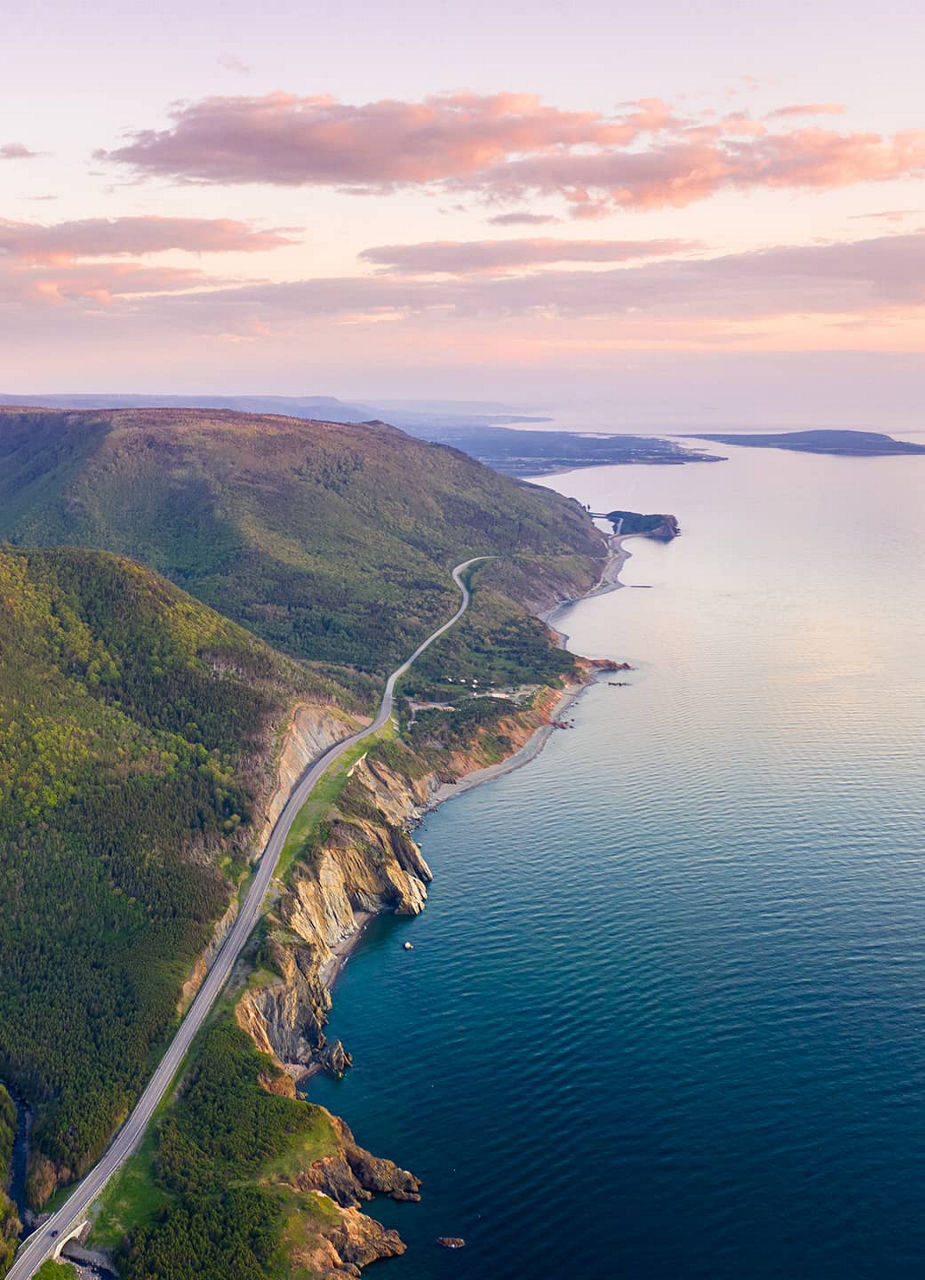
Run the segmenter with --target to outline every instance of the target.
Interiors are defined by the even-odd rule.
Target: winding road
[[[294,788],[272,832],[238,916],[195,999],[132,1112],[99,1162],[84,1178],[60,1208],[23,1242],[5,1280],[27,1280],[86,1219],[89,1209],[108,1182],[136,1150],[155,1111],[167,1091],[195,1037],[224,986],[256,922],[286,838],[297,815],[317,783],[337,759],[352,746],[381,729],[393,712],[395,684],[430,645],[454,626],[468,609],[471,595],[461,575],[472,565],[490,557],[479,555],[453,568],[452,577],[463,598],[455,614],[418,646],[409,658],[388,677],[377,715],[370,725],[338,742],[317,757]]]

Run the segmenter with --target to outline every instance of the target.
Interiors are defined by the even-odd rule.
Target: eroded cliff
[[[438,791],[463,776],[514,755],[554,717],[561,690],[538,690],[523,706],[495,699],[486,723],[466,724],[463,729],[444,716],[421,717],[405,740],[378,742],[355,767],[335,806],[305,844],[291,871],[287,886],[270,915],[261,966],[274,974],[273,980],[251,986],[236,1003],[236,1018],[262,1051],[270,1053],[295,1080],[332,1064],[332,1049],[323,1034],[331,1001],[329,990],[341,959],[370,916],[383,911],[414,915],[423,910],[431,873],[409,831]],[[346,1065],[338,1051],[332,1065],[338,1070]],[[587,665],[582,678],[591,679],[592,667]]]

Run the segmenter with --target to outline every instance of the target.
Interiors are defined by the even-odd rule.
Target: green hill
[[[31,1179],[34,1198],[41,1203],[58,1178],[77,1175],[99,1154],[144,1080],[153,1052],[174,1022],[180,987],[228,900],[231,882],[246,863],[254,802],[268,785],[275,730],[296,695],[351,702],[351,693],[273,650],[150,571],[106,553],[69,549],[23,551],[0,546],[0,933],[0,1077],[21,1089],[37,1106]]]
[[[381,423],[348,425],[211,410],[149,409],[74,411],[0,409],[0,538],[22,545],[76,544],[115,551],[153,567],[194,595],[292,655],[382,672],[394,665],[448,612],[454,599],[447,572],[454,563],[479,552],[518,558],[527,595],[551,602],[559,589],[574,595],[595,580],[604,542],[577,503],[498,474],[453,448],[422,442]]]

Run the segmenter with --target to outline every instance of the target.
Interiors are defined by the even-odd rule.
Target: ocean
[[[664,511],[678,516],[683,536],[668,545],[634,538],[620,591],[573,605],[555,621],[577,654],[630,660],[629,687],[592,686],[536,761],[457,798],[427,817],[417,836],[436,876],[422,917],[376,920],[337,983],[330,1029],[355,1056],[345,1080],[312,1079],[307,1095],[346,1118],[361,1144],[411,1169],[424,1180],[421,1204],[378,1203],[372,1211],[402,1232],[409,1252],[382,1268],[393,1280],[682,1278],[921,1277],[925,1270],[925,459],[853,459],[723,447],[724,464],[580,470],[541,481],[600,510]],[[465,1237],[466,1248],[450,1253],[435,1244],[438,1235]]]

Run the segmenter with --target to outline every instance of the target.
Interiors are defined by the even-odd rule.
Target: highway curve
[[[220,993],[255,924],[286,839],[295,818],[320,778],[346,750],[380,729],[392,714],[396,682],[431,644],[459,621],[470,604],[470,593],[461,576],[473,564],[490,557],[479,556],[463,562],[451,571],[462,598],[456,613],[417,647],[411,656],[388,677],[378,712],[371,724],[330,747],[313,762],[294,789],[271,834],[237,918],[196,997],[131,1114],[99,1162],[76,1187],[61,1207],[23,1242],[5,1280],[27,1280],[87,1216],[88,1211],[107,1183],[137,1148],[156,1109],[168,1089],[196,1035]]]

